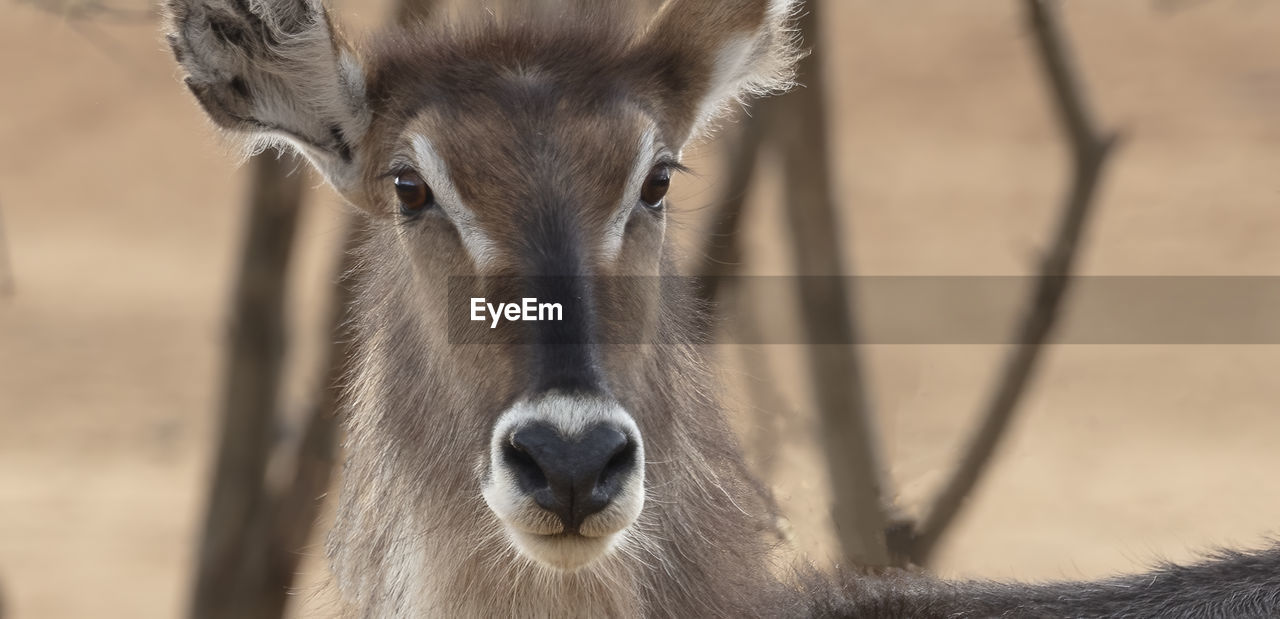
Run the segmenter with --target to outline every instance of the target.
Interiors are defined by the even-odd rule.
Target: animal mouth
[[[600,535],[586,535],[579,532],[562,532],[552,534],[542,535],[541,537],[552,539],[557,539],[561,538],[565,539],[582,538],[595,539],[603,536]]]
[[[539,540],[555,541],[560,540],[572,543],[578,540],[602,540],[607,537],[617,535],[626,529],[625,527],[616,529],[612,531],[600,531],[596,529],[590,532],[580,531],[560,531],[549,533],[542,531],[533,531],[529,528],[519,526],[514,522],[504,522],[515,531],[519,531],[523,535],[539,538]]]
[[[501,512],[494,510],[506,532],[510,544],[524,556],[545,567],[560,571],[572,572],[590,565],[608,556],[625,539],[635,519],[635,514],[622,513],[612,508],[588,518],[580,527],[569,531],[547,511],[528,501],[516,510]]]
[[[514,544],[523,555],[546,567],[559,571],[572,572],[586,567],[607,556],[625,535],[625,530],[601,536],[591,537],[577,533],[538,534],[534,533],[526,533],[510,527],[511,536]]]

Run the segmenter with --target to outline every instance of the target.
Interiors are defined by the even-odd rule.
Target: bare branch
[[[697,280],[697,297],[708,307],[712,307],[720,294],[724,280],[738,271],[741,261],[741,228],[744,215],[745,205],[760,155],[761,146],[769,130],[766,112],[769,106],[763,106],[752,116],[743,118],[733,130],[733,134],[726,147],[726,184],[711,219],[711,229],[698,255],[702,258]]]
[[[990,399],[980,425],[965,449],[961,461],[937,497],[914,537],[911,550],[912,562],[925,565],[945,531],[963,507],[965,500],[977,483],[1007,428],[1013,413],[1038,365],[1042,349],[1056,323],[1062,300],[1067,292],[1078,247],[1108,155],[1117,141],[1115,134],[1098,132],[1057,17],[1057,8],[1053,0],[1025,0],[1029,23],[1063,131],[1071,146],[1074,179],[1064,203],[1051,248],[1042,261],[1038,277],[1019,327],[1015,347],[1005,361],[1000,379]]]
[[[267,575],[273,580],[267,590],[276,592],[281,615],[301,559],[301,551],[307,543],[315,524],[324,495],[328,489],[337,457],[339,406],[342,379],[347,369],[351,355],[349,329],[354,282],[350,281],[355,265],[355,247],[359,240],[358,226],[353,215],[347,215],[346,236],[338,263],[336,283],[330,303],[331,320],[329,345],[318,400],[306,423],[296,452],[293,480],[273,502],[273,533],[270,539],[271,572]]]
[[[781,426],[781,419],[788,407],[786,400],[776,387],[775,377],[769,364],[770,357],[761,345],[745,345],[737,347],[746,378],[746,388],[754,422],[757,427],[757,438],[751,450],[759,463],[757,474],[764,479],[772,478],[781,444],[777,437]],[[738,299],[738,310],[734,312],[734,329],[746,342],[761,342],[763,329],[760,313],[753,304],[743,299]]]
[[[426,22],[432,19],[435,14],[443,8],[441,0],[400,0],[395,6],[393,18],[396,23],[403,25]]]
[[[801,319],[808,338],[809,370],[823,424],[822,436],[833,492],[833,520],[846,559],[864,565],[890,565],[884,533],[888,517],[882,501],[883,474],[874,425],[856,347],[838,343],[856,342],[851,292],[842,276],[844,255],[839,232],[829,149],[825,84],[820,51],[814,51],[799,64],[799,79],[805,86],[775,101],[778,108],[769,112],[778,129],[770,136],[780,144],[784,162],[790,243],[797,271],[804,275],[831,275],[823,281],[828,285],[808,284],[799,286]],[[817,17],[822,5],[810,0],[800,25],[807,45],[814,50],[821,50]]]
[[[271,504],[265,485],[266,466],[274,444],[273,433],[285,345],[284,304],[288,264],[304,187],[302,174],[288,174],[298,165],[297,157],[268,151],[255,157],[245,243],[233,302],[229,352],[227,356],[217,459],[199,552],[194,597],[190,613],[193,618],[241,617],[251,619],[280,616],[272,607],[267,553],[271,537]]]

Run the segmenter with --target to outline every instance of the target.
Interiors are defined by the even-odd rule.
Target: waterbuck
[[[360,617],[1127,616],[1280,616],[1280,548],[1099,582],[1032,585],[941,581],[917,572],[823,575],[804,567],[782,569],[771,555],[769,502],[748,474],[709,377],[694,328],[697,307],[684,291],[660,278],[674,271],[665,231],[667,189],[686,147],[733,101],[786,89],[797,52],[788,21],[799,8],[795,0],[669,0],[650,15],[619,1],[563,2],[537,9],[504,5],[452,23],[423,23],[381,34],[358,51],[342,39],[318,0],[169,0],[169,39],[193,95],[216,124],[257,144],[282,142],[303,154],[366,219],[355,306],[356,352],[348,389],[348,458],[327,554],[347,614]],[[484,294],[559,304],[559,319],[510,322],[465,319]]]

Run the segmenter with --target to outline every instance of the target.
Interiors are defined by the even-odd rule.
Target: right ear
[[[267,142],[284,140],[302,152],[340,193],[352,195],[359,175],[356,163],[357,148],[368,129],[371,116],[366,103],[363,70],[354,52],[337,36],[319,0],[167,0],[170,15],[168,41],[187,75],[185,82],[210,118],[220,127],[247,136],[256,148]]]
[[[678,150],[692,138],[705,134],[708,128],[732,101],[784,91],[790,87],[794,64],[802,55],[795,47],[797,42],[791,21],[801,0],[667,0],[649,27],[636,51],[651,90],[656,96],[668,148]]]

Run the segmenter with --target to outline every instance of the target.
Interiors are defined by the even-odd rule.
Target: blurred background
[[[242,244],[250,176],[183,87],[152,7],[128,0],[32,0],[0,4],[0,453],[0,592],[7,618],[172,617],[186,614],[213,462],[231,291]],[[1183,560],[1219,545],[1258,546],[1279,530],[1280,345],[1048,345],[987,471],[927,563],[943,576],[1039,579],[1092,577],[1140,567],[1160,558]],[[836,0],[824,3],[820,21],[828,145],[843,272],[861,275],[1035,275],[1071,180],[1070,158],[1019,2]],[[1280,4],[1261,0],[1074,1],[1063,5],[1062,20],[1099,125],[1124,136],[1108,160],[1075,267],[1081,275],[1280,276]],[[948,476],[980,416],[1008,345],[871,344],[856,347],[889,503],[902,519],[920,518]],[[781,527],[799,552],[822,564],[839,558],[820,420],[801,345],[725,345],[715,350],[743,445],[787,516]],[[309,171],[302,169],[307,195],[295,243],[287,300],[288,349],[277,434],[288,441],[320,388],[335,266],[344,233],[343,206]],[[753,174],[742,220],[739,275],[805,274],[787,244],[782,156],[765,148]],[[694,174],[677,178],[672,224],[691,273],[703,269],[701,249],[724,194],[724,140],[712,140],[692,154]],[[292,616],[324,615],[323,515],[304,556]],[[387,20],[387,1],[335,3],[338,17],[356,40]],[[754,325],[801,321],[797,309],[761,309]],[[740,139],[744,125],[727,124],[720,136]]]

